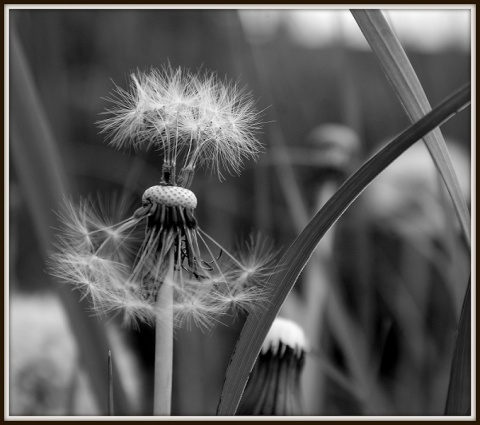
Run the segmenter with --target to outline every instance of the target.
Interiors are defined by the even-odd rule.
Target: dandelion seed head
[[[302,414],[301,375],[304,366],[306,346],[303,330],[294,322],[276,317],[268,333],[253,369],[252,370],[240,404],[237,411],[238,415],[278,415],[289,416]],[[267,398],[264,396],[267,389],[271,389]]]
[[[198,227],[194,212],[198,199],[189,189],[197,167],[209,168],[221,178],[224,171],[239,173],[245,159],[256,157],[261,147],[254,134],[259,126],[259,117],[250,94],[208,72],[201,74],[168,65],[160,69],[132,73],[127,90],[115,85],[113,93],[106,99],[111,105],[105,112],[110,116],[98,123],[102,132],[107,133],[112,146],[119,148],[155,148],[163,158],[160,183],[145,190],[141,205],[130,216],[120,215],[112,202],[108,209],[98,207],[92,202],[83,201],[76,205],[68,201],[62,218],[63,228],[58,244],[59,252],[53,256],[54,274],[62,280],[72,282],[85,296],[89,296],[99,314],[123,314],[125,323],[158,322],[164,313],[157,308],[158,292],[166,285],[172,285],[174,318],[176,325],[194,324],[203,328],[210,328],[221,315],[248,309],[264,300],[265,286],[260,283],[268,272],[269,255],[260,248],[251,246],[238,259],[226,251]],[[226,252],[227,261],[220,260],[220,253]]]
[[[219,317],[223,314],[223,310],[212,304],[212,299],[204,292],[202,297],[200,294],[183,297],[180,302],[177,301],[174,305],[174,311],[173,309],[175,326],[180,327],[184,326],[185,327],[190,328],[194,325],[204,331],[211,329],[215,323],[219,322]]]
[[[123,316],[123,321],[126,326],[130,326],[136,328],[138,327],[139,323],[144,323],[148,325],[153,325],[158,317],[159,313],[155,308],[155,306],[145,302],[145,300],[133,293],[130,293],[123,298],[119,298],[116,302],[111,304],[111,310],[121,312]]]
[[[119,229],[114,229],[116,228],[109,227],[104,230],[106,234],[107,239],[112,239],[110,240],[118,241],[122,239],[124,237]]]
[[[122,314],[124,323],[134,327],[143,322],[150,324],[162,319],[163,312],[156,307],[157,294],[163,285],[171,285],[173,289],[174,326],[197,326],[206,331],[214,326],[222,315],[229,314],[237,315],[241,311],[252,312],[268,300],[263,278],[266,274],[271,257],[266,244],[252,237],[244,252],[235,257],[198,228],[191,208],[183,202],[176,203],[164,202],[163,198],[147,196],[143,201],[151,204],[147,207],[141,207],[149,213],[138,213],[115,224],[105,225],[109,220],[100,218],[104,213],[97,206],[81,201],[75,209],[72,203],[67,204],[71,215],[64,217],[64,227],[67,233],[60,236],[59,250],[52,258],[53,274],[62,280],[71,283],[91,300],[94,311],[101,315],[110,314]],[[86,226],[92,244],[72,242],[72,236],[84,231]],[[159,186],[178,190],[181,194],[191,192],[181,187]],[[170,267],[174,271],[171,276],[167,273]],[[144,235],[139,240],[137,233]]]
[[[270,329],[262,346],[262,353],[266,353],[267,351],[271,350],[274,355],[281,355],[287,346],[294,350],[295,353],[299,356],[307,350],[307,341],[302,328],[293,321],[279,317],[277,317],[272,324]]]
[[[109,135],[110,143],[117,148],[133,147],[134,148],[155,146],[163,157],[165,164],[177,164],[181,174],[187,168],[194,169],[198,166],[209,168],[221,178],[223,169],[239,174],[243,160],[256,157],[262,148],[254,135],[259,128],[259,115],[256,111],[250,94],[234,85],[219,79],[214,73],[194,74],[186,70],[168,65],[159,70],[153,69],[147,72],[138,71],[130,76],[131,82],[127,91],[115,85],[113,93],[105,99],[112,105],[105,112],[111,116],[98,123],[102,132]]]
[[[218,308],[225,312],[230,311],[236,316],[239,312],[246,312],[251,313],[265,306],[268,299],[268,294],[264,287],[253,285],[247,286],[235,284],[239,282],[234,282],[223,291],[217,291],[213,296],[213,297]]]
[[[241,281],[246,281],[253,280],[259,282],[266,280],[270,276],[273,271],[274,267],[279,267],[275,260],[279,251],[273,249],[272,244],[265,238],[258,234],[259,235],[251,235],[249,239],[245,244],[245,249],[238,251],[240,266],[238,278]]]
[[[184,297],[181,301],[176,303],[174,307],[174,316],[176,319],[177,324],[182,325],[187,322],[194,321],[197,323],[204,324],[204,326],[209,324],[211,319],[210,316],[210,310],[202,302],[201,298],[188,297]]]

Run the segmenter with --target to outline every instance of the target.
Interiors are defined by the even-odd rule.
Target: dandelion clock
[[[170,332],[173,327],[192,321],[203,328],[210,328],[221,315],[240,309],[249,311],[267,298],[262,281],[272,259],[264,243],[252,237],[243,252],[233,255],[201,229],[195,217],[197,197],[190,189],[193,177],[199,168],[212,171],[222,180],[224,172],[239,173],[243,160],[257,156],[261,147],[254,134],[260,125],[251,97],[237,86],[220,80],[213,73],[195,74],[168,66],[160,70],[153,69],[146,73],[138,72],[130,76],[130,88],[125,90],[117,86],[107,99],[110,104],[107,118],[99,122],[102,132],[108,135],[110,145],[116,148],[147,149],[163,158],[158,184],[145,189],[141,201],[133,214],[115,221],[101,208],[86,200],[79,203],[67,202],[60,216],[63,226],[59,235],[58,249],[52,260],[52,273],[79,289],[92,300],[94,310],[99,313],[122,312],[126,322],[135,323],[139,321],[156,324],[157,332]],[[169,409],[155,409],[157,414],[168,414]]]

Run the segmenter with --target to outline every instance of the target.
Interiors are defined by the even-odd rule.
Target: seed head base
[[[172,207],[183,207],[193,209],[195,209],[197,205],[197,199],[194,193],[187,189],[177,186],[157,185],[149,188],[143,193],[142,201],[144,204],[149,203],[154,203]]]

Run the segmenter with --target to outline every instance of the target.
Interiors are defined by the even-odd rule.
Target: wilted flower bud
[[[304,365],[306,350],[306,340],[302,329],[295,323],[286,319],[276,318],[266,338],[251,374],[236,415],[256,415],[287,416],[302,415],[300,384],[301,373]]]

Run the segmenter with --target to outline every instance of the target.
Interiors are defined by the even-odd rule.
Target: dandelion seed
[[[161,285],[173,286],[173,304],[174,324],[178,326],[194,323],[204,328],[212,326],[222,314],[240,310],[248,310],[267,299],[262,280],[273,258],[259,241],[251,240],[246,254],[242,254],[237,258],[201,230],[195,217],[197,198],[189,188],[198,165],[210,166],[221,178],[221,168],[238,172],[243,159],[256,156],[261,147],[253,134],[258,125],[251,98],[235,87],[220,81],[211,73],[201,77],[180,69],[166,68],[134,74],[128,92],[118,87],[108,100],[114,105],[108,111],[112,116],[100,122],[103,131],[110,135],[111,144],[116,147],[155,147],[164,158],[159,184],[146,189],[142,197],[142,205],[125,219],[113,222],[103,210],[84,200],[77,207],[68,201],[62,214],[63,230],[59,244],[59,252],[53,259],[53,273],[64,280],[72,283],[92,298],[95,310],[102,313],[123,312],[126,322],[153,322],[163,315],[155,305]]]

